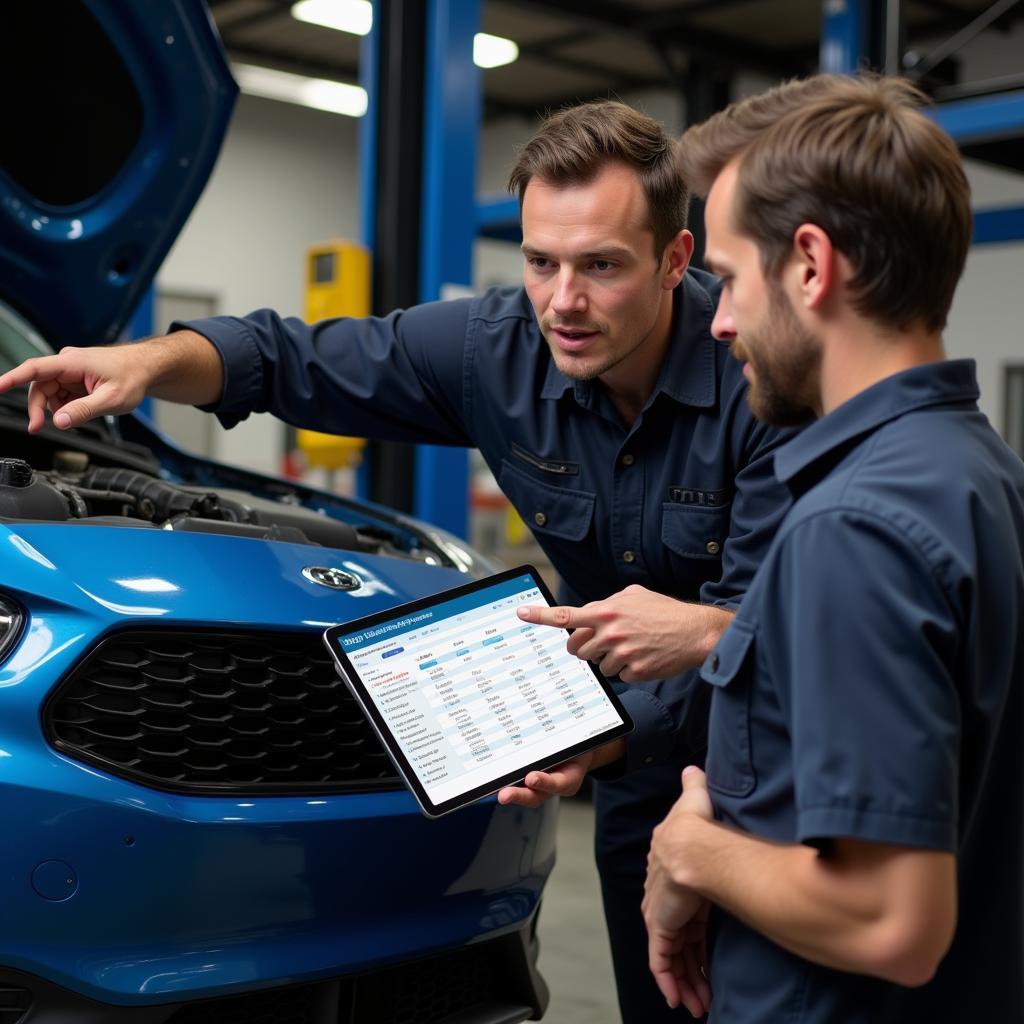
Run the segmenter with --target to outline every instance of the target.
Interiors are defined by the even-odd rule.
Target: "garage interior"
[[[517,283],[520,271],[517,203],[502,192],[513,149],[528,137],[542,114],[585,99],[618,97],[635,103],[678,131],[731,100],[785,79],[824,69],[844,71],[863,66],[910,74],[926,88],[968,160],[976,208],[975,243],[947,333],[950,354],[978,358],[984,410],[1018,452],[1024,454],[1024,361],[1019,347],[1013,282],[1024,272],[1024,4],[968,0],[524,0],[485,0],[469,5],[481,31],[517,42],[518,60],[482,72],[479,97],[459,97],[444,160],[476,162],[474,198],[437,192],[432,226],[455,223],[455,269],[432,269],[437,284],[454,280],[478,289],[494,283]],[[546,893],[541,925],[541,967],[553,991],[549,1019],[567,1024],[609,1024],[618,1019],[606,941],[593,924],[600,919],[600,897],[592,856],[592,810],[585,798],[562,810],[558,865]],[[543,566],[543,557],[483,466],[456,452],[437,451],[428,457],[373,444],[368,459],[388,468],[378,487],[344,469],[333,475],[347,486],[452,527],[507,565],[530,561]],[[288,3],[271,0],[212,0],[210,7],[232,62],[349,84],[365,84],[365,38],[296,20]],[[184,262],[173,253],[157,289],[157,303],[174,302],[174,293],[206,293],[216,306],[215,287],[204,281],[191,288]],[[413,281],[392,281],[374,298],[380,310],[428,298]],[[394,57],[397,97],[380,100],[401,106],[410,96],[397,77],[427,73],[444,50],[417,56],[426,69]],[[400,225],[385,226],[393,248],[407,253],[416,234],[411,214],[400,241]],[[400,174],[392,168],[392,177],[375,188],[396,209]],[[458,498],[434,491],[432,480],[466,479]],[[346,196],[350,232],[371,212]],[[317,125],[348,130],[347,118],[318,115]],[[407,148],[393,157],[399,167],[416,165]],[[297,293],[301,252],[289,254]],[[430,130],[416,109],[407,114],[415,129]],[[242,111],[272,102],[243,95]],[[700,254],[700,208],[690,215]],[[269,130],[285,115],[267,113]],[[337,233],[334,224],[324,223],[323,237]],[[404,17],[416,5],[395,4]],[[414,190],[420,186],[419,174],[410,172]],[[231,457],[245,454],[236,440]],[[158,326],[177,314],[157,316]]]
[[[976,359],[984,413],[1014,451],[1024,458],[1024,353],[1020,341],[1020,282],[1024,277],[1024,0],[375,0],[364,32],[329,26],[293,0],[206,0],[240,93],[220,156],[206,190],[121,337],[125,342],[163,332],[170,323],[270,307],[294,317],[375,314],[521,282],[519,207],[504,187],[514,155],[547,113],[590,99],[619,98],[649,113],[674,134],[770,84],[823,71],[846,73],[868,68],[913,78],[935,102],[931,114],[961,147],[973,191],[974,240],[945,335],[949,356]],[[501,567],[534,563],[555,592],[559,578],[478,453],[458,449],[317,436],[260,413],[230,431],[194,407],[148,399],[145,411],[162,433],[197,456],[387,507],[443,528]],[[592,849],[594,812],[586,790],[561,804],[556,866],[545,890],[539,924],[541,971],[552,997],[543,1019],[559,1024],[613,1024],[620,1019]],[[469,40],[480,32],[496,39],[498,56],[471,58]],[[702,203],[694,201],[690,214],[698,265],[703,248]]]

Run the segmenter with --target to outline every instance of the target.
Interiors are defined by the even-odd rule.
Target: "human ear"
[[[694,241],[693,236],[689,230],[683,228],[667,245],[662,257],[663,265],[663,289],[672,290],[678,285],[691,261],[694,249]]]
[[[827,233],[817,225],[806,223],[797,227],[793,237],[793,260],[797,277],[796,283],[803,306],[811,310],[819,310],[836,286],[836,252]]]

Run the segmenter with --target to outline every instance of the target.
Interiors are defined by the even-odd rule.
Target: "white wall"
[[[264,305],[286,314],[301,314],[303,302],[303,257],[307,246],[329,237],[359,237],[356,120],[264,100],[241,97],[222,153],[209,186],[159,275],[158,286],[171,290],[216,295],[222,313],[241,314]],[[1024,321],[1021,283],[1024,279],[1024,244],[979,247],[973,250],[952,313],[947,338],[949,353],[977,358],[983,393],[982,405],[998,429],[1002,424],[1002,364],[1024,358],[1019,325]],[[229,432],[215,431],[214,457],[272,472],[279,470],[284,434],[278,422],[261,415]],[[478,176],[480,194],[502,193],[516,150],[535,129],[530,119],[508,118],[487,125],[482,132]],[[478,288],[521,280],[521,258],[514,244],[480,241],[474,253],[474,284]],[[1024,205],[1024,176],[969,163],[975,206]],[[663,122],[673,132],[683,124],[682,103],[670,93],[646,93],[626,98]],[[1009,64],[1024,64],[1024,26],[1018,26],[1015,36],[995,39],[991,73],[1003,73]],[[985,48],[976,43],[967,59],[985,67]],[[743,94],[765,84],[752,78],[740,87]]]
[[[969,357],[977,360],[979,385],[981,390],[980,406],[996,429],[1002,433],[1004,421],[1003,395],[1003,374],[1006,364],[1024,364],[1024,243],[977,245],[970,252],[965,273],[958,287],[945,336],[947,354],[952,357]]]
[[[974,246],[970,252],[965,273],[958,287],[945,337],[948,355],[955,357],[969,357],[977,359],[982,408],[998,431],[1003,427],[1003,367],[1008,363],[1024,363],[1024,287],[1024,240],[1020,243]],[[988,32],[967,45],[958,54],[964,80],[976,81],[1024,72],[1024,24],[1016,22],[1011,32]],[[977,209],[1024,205],[1024,175],[972,161],[965,161],[972,190],[972,206]],[[943,40],[937,39],[921,49],[925,53]]]
[[[204,194],[158,276],[158,289],[216,295],[220,313],[239,315],[267,305],[286,315],[302,315],[304,254],[309,245],[332,237],[359,238],[359,213],[357,186],[357,122],[353,119],[272,101],[240,96],[220,158]],[[218,427],[213,438],[213,457],[268,472],[279,473],[285,435],[278,421],[261,414],[227,432]]]

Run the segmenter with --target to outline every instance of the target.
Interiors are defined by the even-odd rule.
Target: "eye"
[[[616,265],[609,260],[603,259],[596,259],[592,261],[591,265],[597,272],[606,272],[614,269]]]
[[[552,262],[547,258],[540,256],[527,256],[526,259],[527,264],[537,270],[544,270],[552,268]]]

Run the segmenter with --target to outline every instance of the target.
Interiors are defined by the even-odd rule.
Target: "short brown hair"
[[[527,185],[533,177],[555,185],[587,184],[610,162],[621,162],[637,172],[646,197],[649,211],[649,225],[654,235],[655,255],[659,257],[667,245],[686,224],[689,194],[678,163],[678,141],[668,138],[658,122],[618,101],[596,101],[567,108],[546,118],[541,127],[522,149],[509,178],[508,190],[518,195],[521,209]]]
[[[918,109],[928,100],[914,85],[903,79],[870,75],[855,76],[822,75],[787,83],[734,105],[684,133],[681,143],[683,174],[704,197],[724,166],[739,160],[733,226],[758,244],[766,272],[775,278],[792,252],[793,234],[802,223],[814,223],[826,231],[835,247],[852,263],[855,309],[876,321],[899,329],[920,321],[930,332],[943,330],[973,232],[969,188],[956,143]]]

